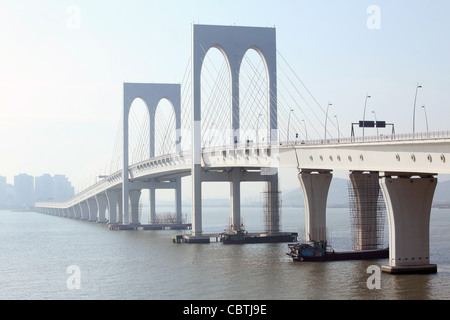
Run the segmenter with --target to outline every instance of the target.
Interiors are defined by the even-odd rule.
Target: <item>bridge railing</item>
[[[435,139],[450,138],[450,130],[444,130],[440,131],[436,131],[422,132],[411,133],[389,134],[382,134],[362,137],[362,136],[345,137],[325,139],[318,139],[300,140],[302,139],[287,141],[281,141],[279,145],[286,147],[286,146],[309,145],[333,144],[344,143],[367,142],[397,141],[408,140]]]

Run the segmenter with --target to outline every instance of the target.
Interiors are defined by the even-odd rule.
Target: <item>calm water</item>
[[[397,275],[381,274],[381,289],[368,290],[366,283],[368,266],[386,264],[388,260],[330,262],[326,263],[294,263],[286,254],[287,244],[224,245],[220,243],[202,244],[173,244],[170,237],[178,231],[111,231],[104,225],[28,212],[0,211],[0,299],[227,299],[383,299],[450,299],[450,210],[433,210],[431,225],[431,260],[438,265],[438,273],[430,275]],[[338,250],[351,248],[348,209],[328,209],[327,219],[332,245]],[[214,208],[204,208],[204,230],[210,232],[221,232],[228,221],[228,209]],[[283,208],[282,222],[284,231],[298,231],[304,227],[304,210],[296,208]],[[261,230],[263,225],[261,209],[243,208],[243,214],[248,231]],[[67,272],[68,266],[78,266],[80,285],[79,289],[69,289],[67,283],[72,274]]]

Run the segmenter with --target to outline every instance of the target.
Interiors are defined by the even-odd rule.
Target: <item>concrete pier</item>
[[[380,172],[380,183],[385,199],[387,207],[389,219],[389,246],[390,252],[389,261],[389,265],[382,266],[382,271],[390,273],[433,273],[437,272],[437,265],[430,264],[429,251],[429,230],[432,201],[437,182],[437,178],[432,174],[423,174],[419,175],[414,173],[408,174],[402,173]]]
[[[332,173],[329,171],[323,171],[303,170],[297,175],[302,186],[305,204],[305,233],[306,241],[314,240],[315,241],[326,241],[326,207],[328,192],[332,177]]]

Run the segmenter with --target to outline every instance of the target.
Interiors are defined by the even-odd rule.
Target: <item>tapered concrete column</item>
[[[123,199],[121,195],[117,200],[118,208],[119,211],[118,212],[116,220],[116,223],[120,224],[124,223],[123,204],[122,206]]]
[[[136,225],[140,224],[139,217],[139,201],[141,194],[141,190],[129,190],[129,196],[131,208],[131,216],[129,222],[131,224]]]
[[[117,207],[120,194],[120,190],[107,190],[106,193],[108,209],[109,217],[109,222],[112,223],[117,223],[118,221]]]
[[[379,174],[378,172],[363,173],[362,171],[354,171],[350,173],[350,180],[352,184],[355,198],[356,210],[356,214],[354,224],[354,250],[363,250],[378,249],[378,231],[379,229],[377,216],[378,212],[378,199],[380,195]]]
[[[98,209],[97,202],[95,198],[96,197],[94,197],[87,199],[89,211],[89,220],[90,222],[94,222],[97,221],[97,215]]]
[[[175,182],[176,182],[175,196],[176,208],[176,222],[177,224],[181,224],[182,222],[182,191],[181,178],[177,178]]]
[[[328,191],[332,178],[332,173],[329,171],[324,171],[316,172],[303,170],[299,173],[298,177],[302,187],[305,205],[305,233],[306,241],[326,241],[326,207]]]
[[[75,220],[76,219],[81,219],[81,208],[80,204],[76,204],[74,207]]]
[[[232,168],[231,172],[230,191],[230,227],[232,231],[237,231],[241,230],[241,223],[240,192],[241,172],[241,168]]]
[[[83,201],[80,203],[81,213],[81,220],[88,220],[89,216],[89,210],[87,201]]]
[[[429,253],[429,230],[432,201],[437,183],[437,179],[431,175],[423,175],[420,177],[413,177],[414,174],[380,172],[380,183],[385,199],[388,212],[389,222],[389,248],[390,252],[389,261],[389,265],[382,266],[383,271],[391,273],[432,273],[437,272],[437,266],[434,264],[430,264]]]
[[[267,175],[267,192],[268,192],[267,196],[266,211],[267,209],[265,220],[265,226],[267,234],[276,234],[280,232],[280,207],[279,209],[280,204],[278,182],[278,173],[271,175]]]
[[[153,187],[149,189],[149,202],[150,200],[149,207],[149,222],[150,224],[154,224],[156,220],[156,197],[155,192],[156,194],[155,187],[154,189]]]
[[[101,223],[105,223],[107,221],[106,217],[107,199],[106,195],[105,193],[101,193],[96,195],[96,198],[98,210],[98,217],[97,222]]]
[[[202,191],[201,172],[202,169],[200,164],[195,164],[192,173],[192,235],[197,237],[202,235],[202,200],[201,195]]]
[[[69,216],[67,217],[71,218],[74,218],[75,216],[75,207],[73,206],[69,208]]]

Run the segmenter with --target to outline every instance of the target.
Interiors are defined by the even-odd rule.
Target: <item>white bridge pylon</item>
[[[138,208],[140,193],[140,189],[132,190],[133,195],[131,199],[130,197],[129,157],[128,118],[131,106],[134,100],[139,98],[143,100],[148,110],[150,126],[150,158],[154,158],[155,154],[155,122],[156,110],[160,101],[165,98],[170,102],[175,114],[175,124],[177,135],[176,151],[180,152],[180,145],[179,141],[181,129],[181,93],[179,84],[168,84],[124,83],[124,90],[123,127],[123,172],[128,174],[123,174],[122,191],[122,201],[123,221],[132,224],[138,224]],[[176,185],[177,209],[177,220],[181,220],[181,178],[175,178]],[[150,222],[155,216],[155,188],[150,188],[150,205],[151,203]],[[128,216],[129,210],[129,198],[132,202],[131,221]]]
[[[231,112],[233,116],[230,124],[233,135],[233,142],[240,143],[239,128],[240,101],[239,96],[240,91],[239,80],[240,69],[243,58],[249,49],[255,49],[263,59],[268,77],[267,93],[270,136],[270,142],[277,141],[276,135],[271,133],[276,132],[277,126],[276,43],[276,33],[274,28],[241,27],[229,26],[192,25],[192,32],[192,156],[192,236],[198,239],[202,237],[202,200],[201,196],[202,176],[208,174],[202,166],[202,132],[201,75],[203,63],[207,52],[212,48],[217,48],[222,52],[228,64],[231,84]],[[230,193],[231,200],[231,215],[232,227],[238,229],[240,224],[240,183],[242,179],[242,168],[233,168]],[[278,187],[278,177],[276,174],[270,181],[271,189]],[[278,231],[278,226],[270,226],[272,230]]]

